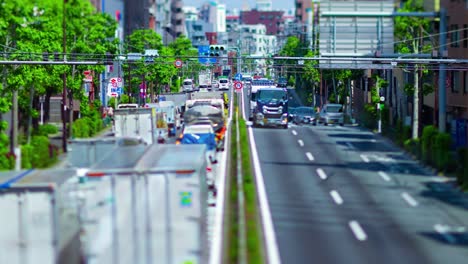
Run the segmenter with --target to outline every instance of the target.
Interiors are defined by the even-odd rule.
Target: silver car
[[[343,105],[341,104],[325,104],[321,110],[319,116],[319,123],[321,123],[325,125],[332,124],[338,124],[342,126],[344,125]]]

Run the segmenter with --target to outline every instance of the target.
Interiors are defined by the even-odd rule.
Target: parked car
[[[294,109],[294,113],[292,117],[292,122],[296,124],[311,124],[316,125],[317,121],[316,117],[317,113],[313,107],[308,107],[302,106]]]
[[[343,104],[325,104],[321,110],[319,116],[319,123],[321,123],[325,125],[332,124],[339,124],[343,127],[344,123]]]

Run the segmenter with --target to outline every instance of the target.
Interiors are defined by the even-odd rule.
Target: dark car
[[[294,113],[292,119],[293,123],[298,124],[311,124],[316,125],[317,123],[317,113],[313,107],[298,107],[294,109]]]
[[[277,87],[286,88],[287,86],[287,79],[284,77],[280,77],[277,82]]]

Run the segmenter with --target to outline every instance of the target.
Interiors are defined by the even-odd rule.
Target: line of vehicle
[[[335,190],[332,190],[330,193],[331,196],[336,204],[340,205],[343,204],[343,200],[339,193]]]
[[[263,233],[265,237],[265,245],[266,249],[267,263],[272,264],[280,264],[281,262],[278,246],[272,220],[271,212],[268,201],[265,187],[264,178],[262,172],[256,145],[253,133],[253,130],[250,126],[248,129],[251,148],[252,157],[254,168],[256,181],[257,185],[257,189],[261,213],[261,217],[263,229]]]
[[[415,207],[418,206],[419,203],[415,200],[412,196],[405,192],[404,191],[401,195],[404,200],[411,206]]]
[[[361,241],[365,241],[367,238],[367,236],[360,224],[357,221],[353,220],[349,222],[349,226],[357,240]]]

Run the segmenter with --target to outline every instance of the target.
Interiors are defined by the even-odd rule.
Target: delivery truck
[[[2,214],[0,218],[0,225],[4,228],[0,229],[0,263],[21,263],[28,264],[43,263],[47,264],[62,263],[82,263],[82,256],[80,236],[80,220],[77,214],[78,203],[70,181],[76,174],[76,170],[70,169],[51,169],[47,170],[29,170],[4,172],[0,173],[0,210]]]
[[[157,121],[155,109],[147,108],[126,108],[124,109],[116,109],[114,112],[114,125],[113,130],[116,137],[130,137],[141,138],[145,143],[149,145],[155,143],[156,135],[156,129],[155,129]]]

